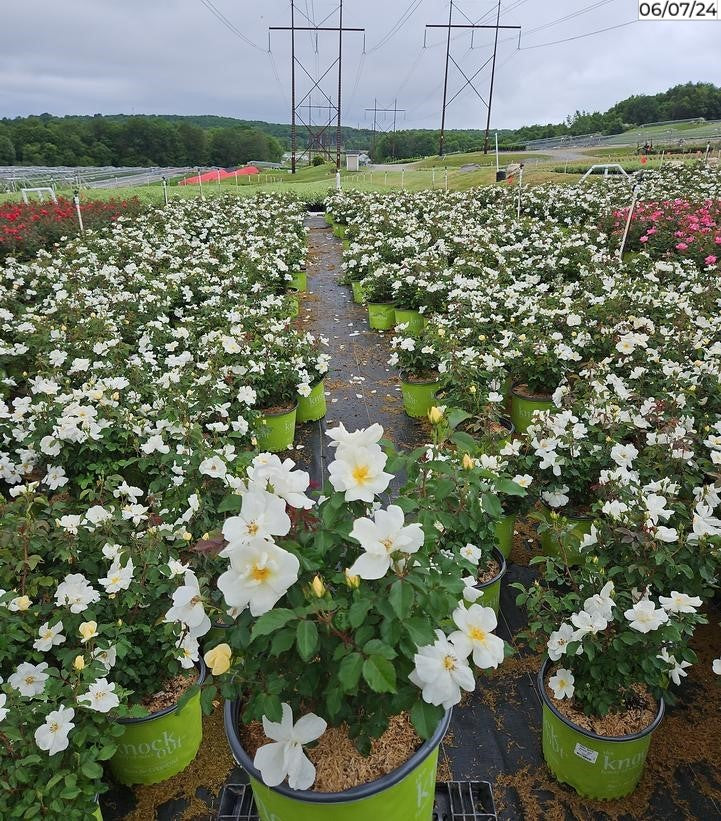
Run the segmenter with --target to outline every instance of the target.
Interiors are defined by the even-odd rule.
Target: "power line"
[[[236,36],[248,45],[257,50],[263,53],[264,49],[256,44],[244,35],[213,3],[212,0],[200,0],[204,7],[210,11],[216,18],[219,22]]]
[[[550,42],[521,47],[517,50],[522,51],[560,44],[580,39],[613,30],[619,29],[640,22],[636,19],[634,19],[623,23],[574,36]]]
[[[411,2],[398,20],[376,45],[375,45],[367,52],[370,54],[380,49],[396,35],[410,20],[413,15],[421,6],[424,0],[411,0]]]

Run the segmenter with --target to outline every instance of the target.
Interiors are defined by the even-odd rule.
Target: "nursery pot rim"
[[[383,307],[390,306],[395,307],[393,301],[375,302],[370,302],[370,300],[367,304],[369,308],[372,307]]]
[[[299,402],[297,400],[294,405],[285,410],[271,412],[263,409],[259,409],[262,416],[271,418],[275,417],[284,416],[289,414],[297,410]]]
[[[506,559],[498,548],[494,546],[492,549],[492,555],[500,567],[499,573],[491,580],[484,582],[478,582],[474,585],[474,589],[484,589],[500,581],[507,571],[507,563]],[[498,520],[500,523],[501,519]]]
[[[424,386],[428,385],[437,384],[442,381],[440,372],[438,372],[437,378],[432,379],[428,380],[418,381],[410,381],[407,379],[408,373],[400,372],[401,383],[412,387],[415,386]]]
[[[555,405],[552,398],[552,392],[547,394],[534,394],[531,396],[525,396],[517,391],[517,389],[521,384],[526,384],[519,381],[513,381],[511,388],[511,394],[522,400],[533,402],[548,402]]]
[[[597,517],[590,515],[574,515],[561,512],[563,508],[559,509],[553,508],[541,500],[541,505],[544,511],[549,513],[556,512],[558,516],[566,519],[570,521],[581,522],[589,522],[594,523],[597,519]]]
[[[639,740],[652,733],[659,725],[665,715],[665,702],[663,698],[659,698],[659,705],[656,717],[648,727],[638,732],[622,736],[603,736],[581,727],[559,712],[548,696],[545,689],[545,676],[551,660],[546,656],[540,670],[537,675],[537,689],[544,705],[560,720],[567,726],[586,737],[597,741],[619,743]]]
[[[450,723],[452,708],[446,710],[432,736],[421,745],[406,762],[391,772],[364,784],[338,792],[321,792],[310,790],[293,790],[285,783],[271,787],[264,784],[261,774],[254,766],[252,761],[240,742],[237,726],[241,706],[239,700],[231,701],[226,699],[224,707],[224,720],[226,736],[235,760],[251,777],[276,793],[295,800],[312,804],[338,804],[367,798],[388,789],[401,781],[420,765],[440,743],[446,732]]]
[[[134,718],[118,718],[117,723],[124,725],[129,725],[143,723],[168,715],[178,709],[177,701],[174,705],[152,713],[146,716]],[[207,668],[201,655],[195,665],[198,670],[198,677],[195,684],[202,685],[207,675]]]

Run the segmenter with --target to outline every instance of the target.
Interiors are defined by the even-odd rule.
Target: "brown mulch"
[[[141,702],[142,706],[151,712],[156,712],[166,709],[175,705],[183,694],[197,681],[197,671],[190,670],[179,674],[163,684],[162,688],[158,691],[145,697]]]
[[[392,718],[384,734],[372,742],[370,756],[364,757],[359,753],[349,735],[347,726],[329,727],[314,746],[305,748],[305,753],[316,767],[317,775],[312,789],[321,792],[338,792],[367,783],[393,771],[406,762],[422,743],[406,713]],[[261,722],[254,722],[240,729],[240,736],[244,747],[252,759],[259,747],[269,742],[265,735]]]

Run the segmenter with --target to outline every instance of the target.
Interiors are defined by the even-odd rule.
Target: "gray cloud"
[[[145,113],[216,114],[281,122],[289,121],[289,34],[274,33],[272,59],[267,53],[267,26],[289,23],[289,0],[213,0],[217,8],[260,49],[253,49],[224,27],[198,0],[27,0],[4,7],[0,47],[0,116],[39,114]],[[577,109],[601,110],[634,93],[656,92],[686,81],[717,81],[721,71],[721,22],[643,22],[569,42],[542,47],[532,47],[633,20],[637,15],[637,0],[612,0],[589,12],[535,33],[530,30],[591,5],[590,0],[504,0],[502,23],[524,26],[520,52],[514,33],[501,34],[492,124],[498,128],[560,120]],[[380,105],[391,106],[396,96],[400,107],[409,110],[399,126],[435,128],[439,125],[445,45],[443,32],[429,33],[428,48],[423,49],[424,23],[447,21],[447,0],[424,0],[403,28],[380,49],[371,51],[411,4],[408,0],[345,0],[345,25],[366,27],[367,56],[362,57],[362,35],[347,34],[344,46],[344,122],[349,125],[369,125],[364,109],[377,97]],[[469,77],[490,55],[492,32],[480,32],[471,51],[469,33],[459,33],[453,43],[453,54]],[[486,109],[469,88],[449,108],[448,127],[483,127]],[[316,57],[310,35],[298,35],[299,55],[312,72],[334,60],[337,36],[321,33]],[[459,0],[457,6],[471,18],[494,22],[494,0]],[[318,21],[337,8],[333,0],[296,0],[297,7]],[[479,91],[486,98],[490,71],[487,67],[479,77]],[[448,84],[453,95],[463,80],[454,68]],[[335,94],[334,73],[324,85],[332,98]],[[282,83],[275,79],[274,62]]]

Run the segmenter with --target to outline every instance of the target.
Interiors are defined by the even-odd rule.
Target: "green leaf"
[[[340,664],[338,670],[338,679],[342,686],[345,692],[351,692],[356,689],[361,673],[363,666],[363,658],[360,653],[354,652],[344,658]]]
[[[433,706],[421,700],[415,703],[411,709],[410,714],[411,720],[414,727],[421,738],[428,739],[432,736],[443,716],[443,709],[438,706]]]
[[[353,603],[349,609],[348,614],[349,622],[352,628],[358,628],[364,621],[372,605],[368,599],[361,599]]]
[[[317,627],[314,621],[305,620],[298,623],[296,634],[296,641],[299,654],[303,661],[308,661],[313,655],[318,644],[318,632]]]
[[[415,596],[413,588],[408,584],[401,580],[397,580],[391,587],[389,597],[390,603],[399,619],[405,619],[410,615],[412,608]]]
[[[93,780],[101,778],[103,775],[103,769],[101,765],[94,761],[86,761],[81,767],[81,771],[88,779]]]
[[[500,518],[503,514],[503,510],[499,499],[495,495],[488,493],[482,495],[483,510],[495,518]]]
[[[527,491],[519,485],[511,480],[509,479],[501,478],[496,482],[496,487],[498,491],[507,495],[516,496],[523,496],[527,495]]]
[[[277,656],[286,651],[295,643],[296,636],[292,629],[288,629],[277,633],[273,638],[270,650],[270,654],[273,656]]]
[[[367,655],[378,655],[390,660],[396,657],[397,654],[393,648],[379,639],[372,639],[365,644],[362,651]]]
[[[223,499],[218,506],[217,513],[236,512],[240,511],[242,503],[242,497],[235,494],[230,494]]]
[[[296,618],[295,612],[286,608],[278,608],[270,611],[259,618],[253,627],[251,637],[251,641],[261,636],[268,635],[274,632],[287,624],[287,623]]]
[[[433,642],[434,638],[434,634],[432,626],[425,620],[421,618],[413,618],[404,622],[404,626],[411,640],[419,647]]]
[[[450,438],[452,442],[462,449],[462,450],[471,451],[475,450],[476,446],[476,442],[474,438],[467,433],[460,431],[455,431]]]
[[[364,661],[362,671],[363,677],[372,690],[379,693],[387,692],[396,693],[396,674],[394,666],[389,660],[377,655],[373,655]]]

